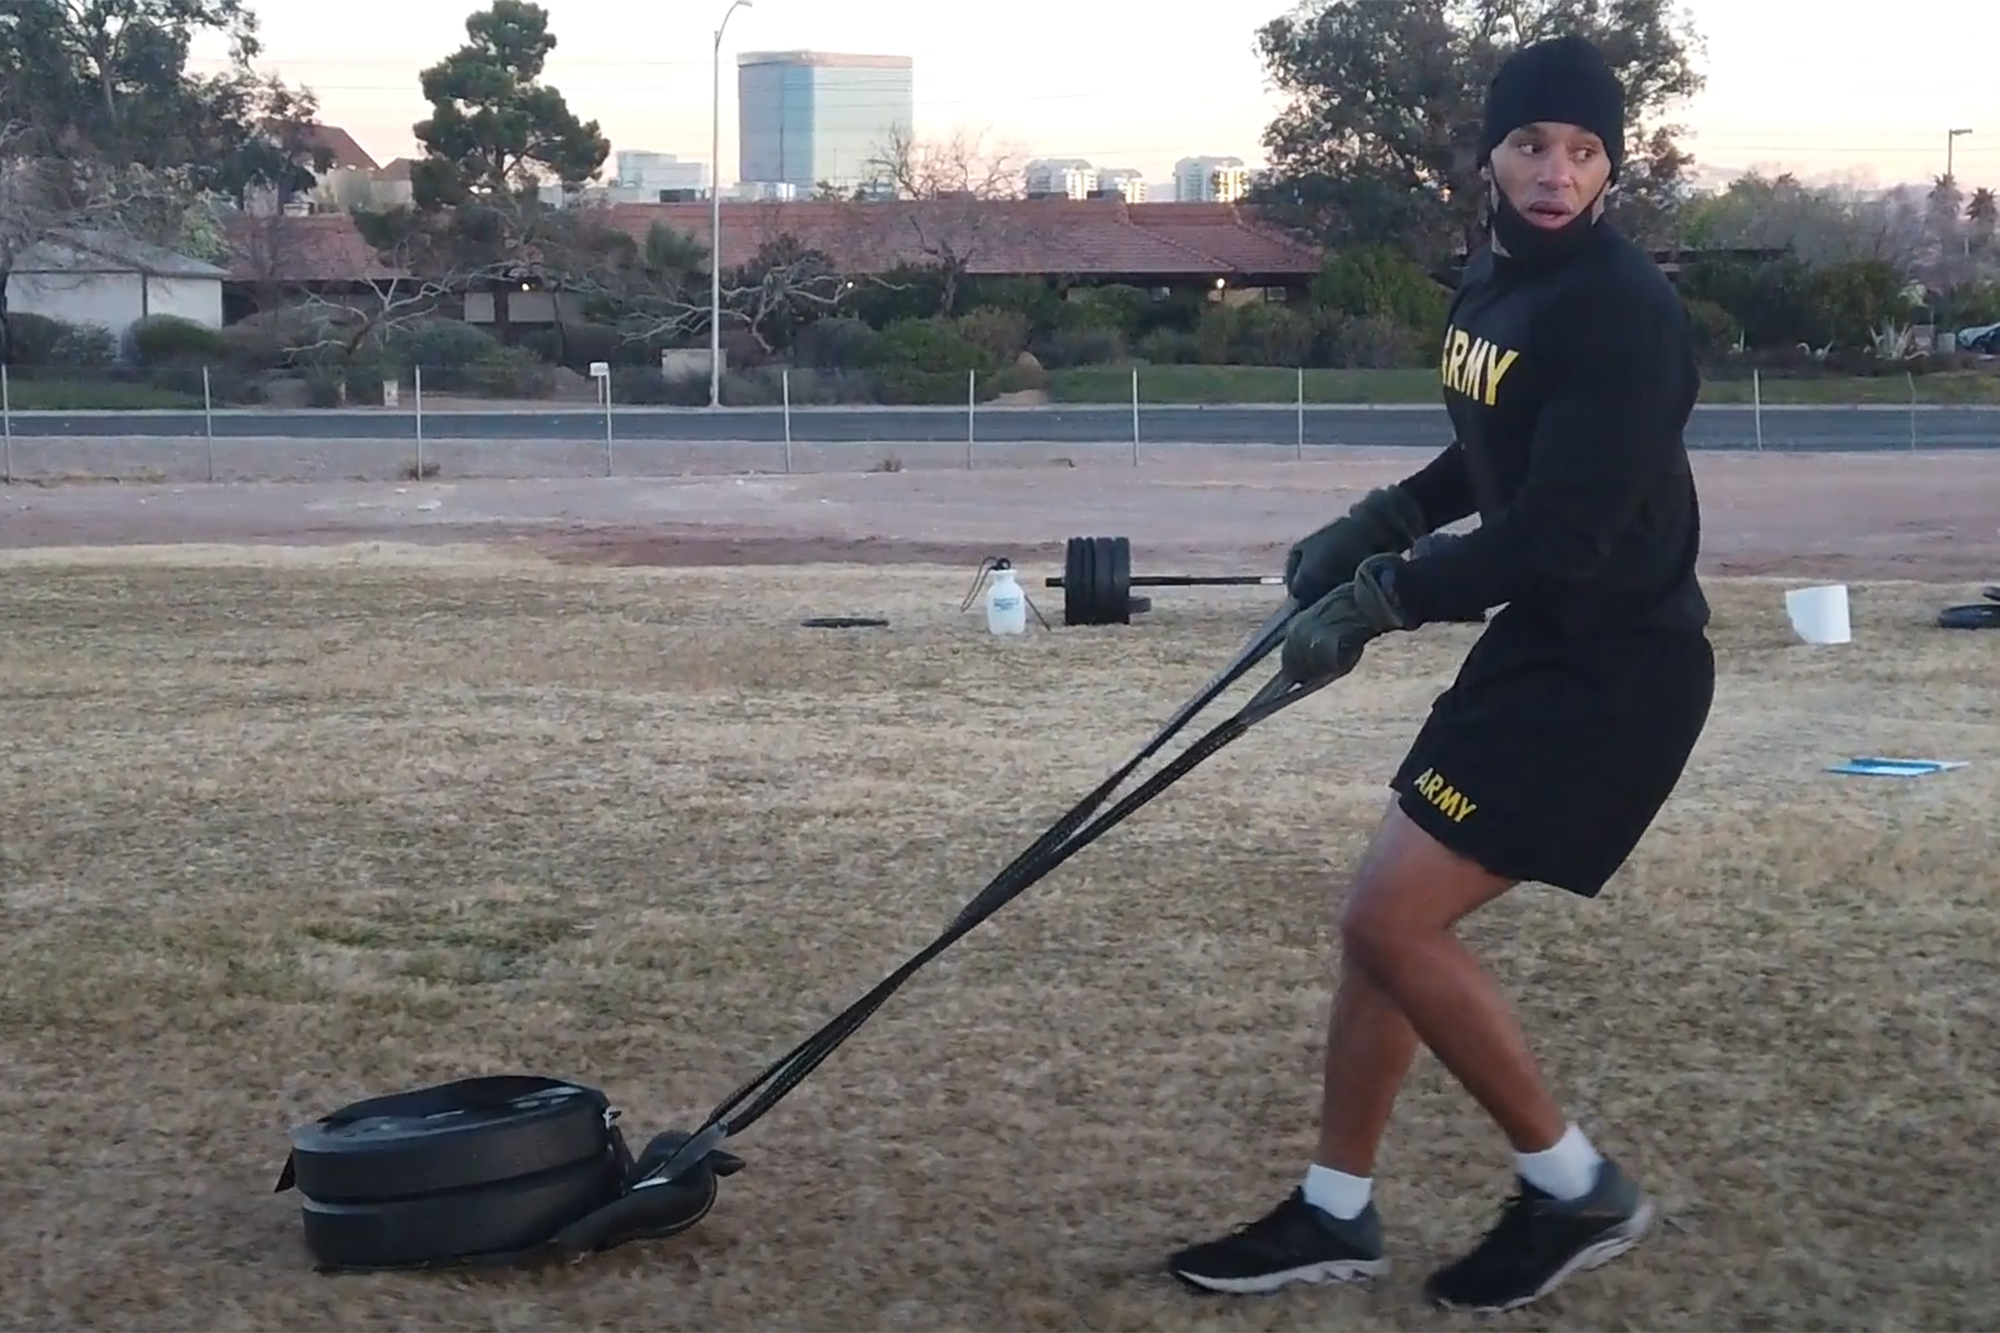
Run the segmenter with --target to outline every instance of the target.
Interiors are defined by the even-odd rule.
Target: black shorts
[[[1449,848],[1506,878],[1545,883],[1587,898],[1595,897],[1628,858],[1672,792],[1706,723],[1713,697],[1715,665],[1711,644],[1701,630],[1642,630],[1590,640],[1562,639],[1511,607],[1494,617],[1433,709],[1391,783],[1403,812]]]

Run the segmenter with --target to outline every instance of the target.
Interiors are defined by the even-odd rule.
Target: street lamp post
[[[720,160],[721,44],[728,21],[736,9],[753,7],[753,0],[733,0],[714,33],[711,168],[711,207],[710,266],[711,270],[710,337],[711,364],[710,383],[710,405],[711,409],[720,407],[721,362],[720,329],[721,307],[720,260]]]
[[[1955,141],[1958,137],[1968,135],[1974,131],[1970,128],[1957,128],[1948,130],[1947,145],[1947,169],[1945,175],[1947,180],[1951,180],[1953,176],[1953,168]]]

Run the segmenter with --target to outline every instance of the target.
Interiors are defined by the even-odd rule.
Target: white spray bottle
[[[1025,591],[1019,586],[1011,563],[1003,558],[995,561],[986,597],[986,612],[989,631],[996,635],[1025,634],[1027,627]]]

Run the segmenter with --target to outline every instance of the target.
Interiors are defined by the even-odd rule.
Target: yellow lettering
[[[1476,399],[1489,407],[1496,406],[1501,383],[1519,358],[1518,350],[1503,349],[1483,337],[1476,337],[1461,329],[1453,327],[1447,330],[1440,351],[1439,369],[1441,383],[1445,389]]]
[[[1488,355],[1491,345],[1484,338],[1476,337],[1471,338],[1468,352],[1461,366],[1461,376],[1460,391],[1474,397],[1479,380],[1482,364]]]
[[[1500,384],[1520,354],[1517,350],[1500,351],[1489,344],[1489,356],[1482,397],[1484,404],[1490,407],[1495,405]]]
[[[1446,370],[1445,381],[1446,387],[1455,391],[1462,392],[1464,367],[1470,351],[1471,338],[1463,330],[1455,330]]]
[[[1479,807],[1433,769],[1427,769],[1413,782],[1413,789],[1417,794],[1456,822],[1462,822]]]

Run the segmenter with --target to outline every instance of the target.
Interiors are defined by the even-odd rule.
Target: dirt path
[[[965,563],[1002,554],[1021,564],[1047,564],[1071,535],[1129,535],[1139,568],[1156,572],[1273,571],[1288,543],[1372,485],[1398,478],[1423,462],[1423,451],[1359,451],[1302,463],[1228,449],[1189,448],[1135,469],[1108,454],[1034,457],[971,472],[919,463],[897,472],[829,471],[795,475],[731,475],[698,458],[692,475],[658,478],[139,485],[93,483],[0,491],[0,547],[204,542],[305,544],[372,540],[525,543],[565,560],[626,564]],[[2000,580],[2000,453],[1695,456],[1706,522],[1704,566],[1710,573],[1951,581]]]

